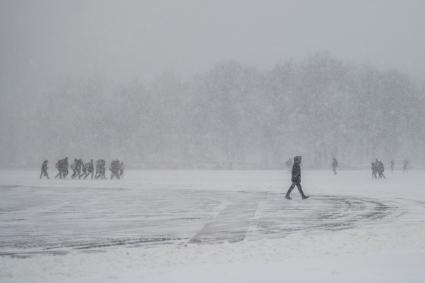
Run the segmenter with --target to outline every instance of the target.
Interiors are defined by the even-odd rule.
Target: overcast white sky
[[[44,87],[61,78],[71,76],[99,75],[116,82],[138,78],[150,78],[164,71],[174,71],[186,77],[205,69],[222,59],[233,59],[263,68],[269,67],[282,59],[299,58],[319,50],[329,51],[337,57],[357,63],[370,63],[379,67],[400,69],[420,79],[425,78],[425,1],[401,0],[347,0],[278,1],[218,0],[207,1],[195,0],[154,1],[56,0],[0,0],[0,80],[11,88],[17,85],[38,85]]]

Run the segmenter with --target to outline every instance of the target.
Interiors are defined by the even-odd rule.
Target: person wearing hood
[[[291,179],[292,183],[286,194],[285,198],[289,200],[291,199],[290,195],[295,186],[297,187],[299,192],[300,192],[302,199],[308,199],[306,198],[310,197],[305,195],[302,189],[301,182],[301,165],[302,157],[300,156],[295,156],[294,158],[294,162],[292,168],[292,177]]]

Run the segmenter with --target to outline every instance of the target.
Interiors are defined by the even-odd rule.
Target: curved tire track
[[[297,200],[287,201],[282,194],[263,192],[237,192],[182,190],[138,190],[82,189],[56,190],[52,188],[10,187],[0,193],[0,197],[7,200],[7,209],[0,211],[0,255],[15,256],[29,256],[42,253],[61,255],[75,249],[82,252],[99,251],[117,246],[138,247],[146,247],[156,245],[212,244],[224,242],[237,242],[245,240],[258,240],[266,238],[281,238],[293,233],[314,230],[333,231],[390,222],[399,216],[401,201],[390,202],[355,196],[343,196],[323,195],[313,196],[305,201]]]

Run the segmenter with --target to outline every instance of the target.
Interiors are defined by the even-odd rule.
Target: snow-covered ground
[[[289,173],[282,171],[127,171],[124,180],[38,180],[38,171],[0,171],[0,282],[260,282],[424,282],[425,275],[425,171],[387,172],[386,180],[372,180],[369,171],[340,171],[335,177],[330,171],[303,171],[303,183],[305,191],[312,198],[301,201],[295,189],[292,201],[285,200],[283,194],[289,185]]]

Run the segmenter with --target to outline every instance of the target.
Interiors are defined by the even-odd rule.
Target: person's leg
[[[296,185],[303,199],[307,198],[307,197],[304,193],[302,189],[302,187],[300,183],[296,183]]]
[[[295,186],[295,184],[293,181],[287,192],[285,196],[287,199],[290,199],[290,195]]]

